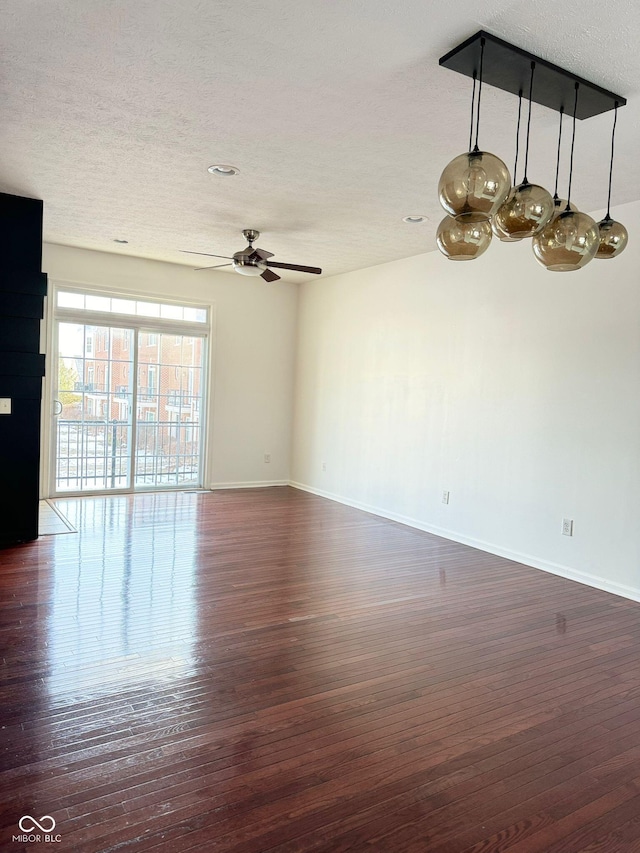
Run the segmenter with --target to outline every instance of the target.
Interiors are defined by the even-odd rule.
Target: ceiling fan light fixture
[[[242,275],[249,276],[260,276],[268,268],[266,262],[253,256],[243,253],[239,253],[233,258],[232,265],[234,270]]]
[[[194,254],[226,260],[228,263],[205,267],[198,267],[197,271],[220,268],[230,266],[237,272],[246,276],[261,276],[265,282],[270,283],[277,281],[281,278],[271,267],[281,269],[318,275],[322,274],[322,268],[272,261],[273,253],[260,248],[254,248],[252,243],[260,237],[260,232],[255,229],[246,229],[241,232],[250,245],[231,256],[221,255],[194,251],[184,250],[187,254]]]
[[[240,170],[234,166],[223,164],[214,164],[208,167],[208,172],[214,175],[219,176],[226,177],[238,175]]]

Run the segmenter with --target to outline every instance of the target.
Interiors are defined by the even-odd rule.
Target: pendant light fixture
[[[522,238],[511,235],[506,231],[502,227],[501,221],[498,215],[505,205],[513,192],[513,187],[508,197],[491,221],[492,233],[503,242],[517,242]],[[513,180],[516,181],[519,153],[519,145],[522,105],[522,99],[523,93],[521,88],[518,94],[518,112],[516,128],[515,153],[513,175]]]
[[[437,230],[436,241],[439,250],[450,260],[459,261],[472,260],[478,257],[488,249],[492,239],[492,234],[489,220],[486,215],[476,212],[459,213],[456,217],[448,215],[442,220]],[[471,152],[473,141],[474,118],[476,102],[476,89],[477,75],[474,70],[469,141],[469,151]]]
[[[527,176],[529,151],[533,86],[536,63],[531,61],[528,114],[524,170],[524,178],[520,185],[511,190],[508,198],[496,213],[494,218],[495,222],[494,231],[502,233],[515,240],[531,237],[542,229],[550,220],[554,211],[554,203],[551,194],[541,186],[530,183]]]
[[[608,259],[616,257],[624,251],[628,242],[628,232],[624,225],[612,219],[610,215],[610,208],[615,139],[615,134],[617,119],[618,102],[616,101],[614,109],[614,119],[612,133],[607,208],[606,216],[598,223],[599,239],[599,245],[595,257],[599,259]]]
[[[492,233],[490,220],[486,218],[478,218],[473,214],[466,214],[455,218],[448,215],[442,220],[438,228],[436,239],[439,250],[450,260],[459,261],[472,260],[478,257],[488,249],[492,239]]]
[[[558,194],[559,175],[561,148],[562,132],[562,128],[564,113],[564,107],[561,107],[559,112],[560,114],[557,153],[557,157],[555,178],[554,193],[553,197],[554,205],[554,211],[551,222],[558,217],[569,205],[569,209],[575,212],[578,210],[576,206],[565,199],[560,198]]]
[[[575,82],[575,92],[569,176],[567,203],[565,210],[548,224],[533,240],[533,250],[537,259],[547,270],[560,272],[573,271],[583,268],[595,255],[599,245],[600,236],[594,219],[587,214],[571,210],[570,204],[575,142],[576,118],[578,101],[579,83]]]
[[[445,168],[440,178],[438,191],[441,204],[447,213],[453,217],[464,216],[478,220],[489,220],[508,195],[511,185],[511,178],[507,167],[501,159],[490,153],[481,151],[478,144],[481,96],[482,91],[485,38],[481,42],[478,84],[477,111],[475,126],[475,143],[472,150],[471,145],[473,134],[473,99],[471,129],[469,151],[453,159]],[[476,75],[474,70],[474,97]]]
[[[567,69],[536,56],[481,29],[440,58],[439,65],[473,79],[473,88],[468,152],[451,161],[441,175],[438,190],[439,200],[448,214],[438,227],[437,242],[439,250],[451,260],[469,260],[484,254],[494,236],[506,243],[531,237],[534,254],[541,265],[551,271],[569,271],[581,269],[595,256],[602,258],[616,257],[627,245],[628,236],[625,227],[611,218],[610,206],[615,133],[618,107],[626,104],[625,98],[579,77]],[[614,109],[607,214],[600,224],[578,210],[571,200],[577,119],[588,119]],[[478,141],[482,87],[484,83],[519,97],[516,133],[514,183],[517,176],[523,98],[526,94],[525,80],[528,84],[528,109],[522,183],[512,187],[507,167],[497,156],[480,150]],[[560,112],[554,194],[528,180],[532,109],[533,101],[545,108]],[[567,199],[561,199],[558,193],[564,112],[573,97],[573,117]]]

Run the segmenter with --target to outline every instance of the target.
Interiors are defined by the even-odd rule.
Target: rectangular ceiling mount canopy
[[[532,101],[557,111],[564,107],[565,114],[572,116],[576,82],[580,84],[579,90],[577,119],[585,119],[612,110],[617,102],[620,107],[626,104],[626,99],[484,31],[480,31],[449,52],[438,61],[440,65],[473,78],[474,72],[479,73],[481,39],[486,39],[483,64],[483,82],[516,95],[522,90],[524,97],[528,95],[532,61],[536,63]]]

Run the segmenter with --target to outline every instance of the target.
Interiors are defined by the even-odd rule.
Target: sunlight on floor
[[[53,503],[47,500],[41,500],[39,503],[39,520],[38,531],[40,536],[73,533],[77,532],[68,520]]]

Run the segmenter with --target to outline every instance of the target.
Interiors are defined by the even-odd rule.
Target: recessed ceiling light
[[[427,217],[423,215],[410,215],[403,217],[402,221],[409,224],[419,224],[427,221]]]
[[[125,239],[122,239],[114,238],[114,242],[121,244],[128,244],[129,241]]]
[[[215,164],[208,167],[208,172],[215,175],[220,176],[233,176],[239,174],[239,169],[235,167],[230,165],[219,164]]]

